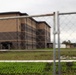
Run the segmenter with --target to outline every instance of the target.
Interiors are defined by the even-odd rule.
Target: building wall
[[[50,45],[51,41],[51,35],[50,37],[51,28],[47,25],[45,23],[45,43],[46,41],[45,46],[47,49],[47,43],[49,43]]]
[[[37,34],[36,32],[37,36],[37,48],[47,48],[47,43],[49,43],[50,39],[50,27],[44,22],[39,22],[37,25]]]
[[[43,48],[47,48],[47,44],[50,40],[50,27],[44,22],[39,23],[32,18],[25,18],[21,19],[12,19],[4,20],[0,20],[0,37],[1,35],[0,40],[0,48],[2,48],[2,45],[6,45],[1,43],[9,43],[9,44],[11,47],[11,49],[30,49]],[[0,14],[0,17],[7,17],[18,16],[22,16],[18,13],[14,14],[16,13],[12,14]],[[11,41],[12,45],[10,43]]]
[[[36,22],[30,18],[26,18],[22,20],[21,21],[21,25],[22,29],[21,27],[22,31],[21,29],[21,34],[23,37],[21,40],[25,40],[26,49],[32,49],[30,48],[35,49],[36,47]],[[23,20],[24,20],[24,21],[23,22]],[[25,35],[26,36],[24,36],[24,35]],[[23,39],[23,38],[24,38],[25,39]]]
[[[5,42],[12,42],[12,48],[18,48],[18,44],[20,47],[20,45],[18,42],[18,38],[20,41],[20,37],[19,39],[18,34],[20,34],[19,24],[20,26],[20,24],[18,19],[9,19],[5,20],[0,20],[0,37],[1,35],[0,39],[0,43]],[[7,15],[3,14],[3,16],[1,13],[0,17],[6,17],[10,16],[8,17],[17,16],[17,14],[5,14]]]

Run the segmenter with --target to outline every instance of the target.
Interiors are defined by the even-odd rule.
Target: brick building
[[[47,43],[51,42],[50,41],[50,29],[51,27],[44,21],[37,22],[35,19],[31,18],[23,18],[19,19],[10,19],[0,20],[0,49],[30,49],[43,48],[47,48]],[[29,14],[17,12],[7,12],[5,13],[0,13],[0,17],[6,17],[21,16],[26,16]]]
[[[52,42],[50,40],[50,26],[44,21],[40,22],[39,23],[38,21],[36,30],[37,36],[36,34],[37,38],[37,48],[47,48],[48,47],[48,43]]]

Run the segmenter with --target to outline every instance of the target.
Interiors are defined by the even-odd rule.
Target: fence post
[[[61,69],[60,56],[60,31],[59,18],[59,12],[57,10],[56,15],[57,19],[56,17],[57,21],[56,24],[57,22],[57,29],[58,41],[58,71],[59,75],[61,75]]]
[[[54,59],[53,68],[53,75],[56,75],[56,33],[58,37],[57,41],[58,39],[58,74],[61,75],[61,69],[60,56],[60,31],[59,18],[59,12],[55,12],[54,19],[53,34],[53,61]]]
[[[56,44],[55,46],[56,42],[56,39],[55,41],[56,37],[56,15],[55,17],[56,13],[54,11],[54,19],[53,17],[54,21],[53,32],[53,61],[54,59],[53,66],[53,75],[56,75]]]

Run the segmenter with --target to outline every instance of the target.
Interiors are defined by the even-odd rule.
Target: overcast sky
[[[5,12],[14,11],[18,11],[27,13],[31,15],[32,14],[41,14],[50,13],[54,11],[67,12],[69,12],[76,11],[76,0],[0,0],[0,12]]]
[[[76,12],[76,0],[0,0],[0,13],[5,12],[9,12],[16,11],[14,12],[18,11],[29,14],[29,15],[40,14],[46,14],[51,13],[56,11],[63,12]],[[64,31],[63,35],[65,33]],[[76,24],[75,21],[74,23]],[[74,33],[73,36],[75,35]],[[69,38],[68,40],[70,40]]]

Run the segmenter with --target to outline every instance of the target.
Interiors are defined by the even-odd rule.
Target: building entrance
[[[1,43],[2,49],[11,49],[12,45],[12,43],[10,42],[3,42]]]

